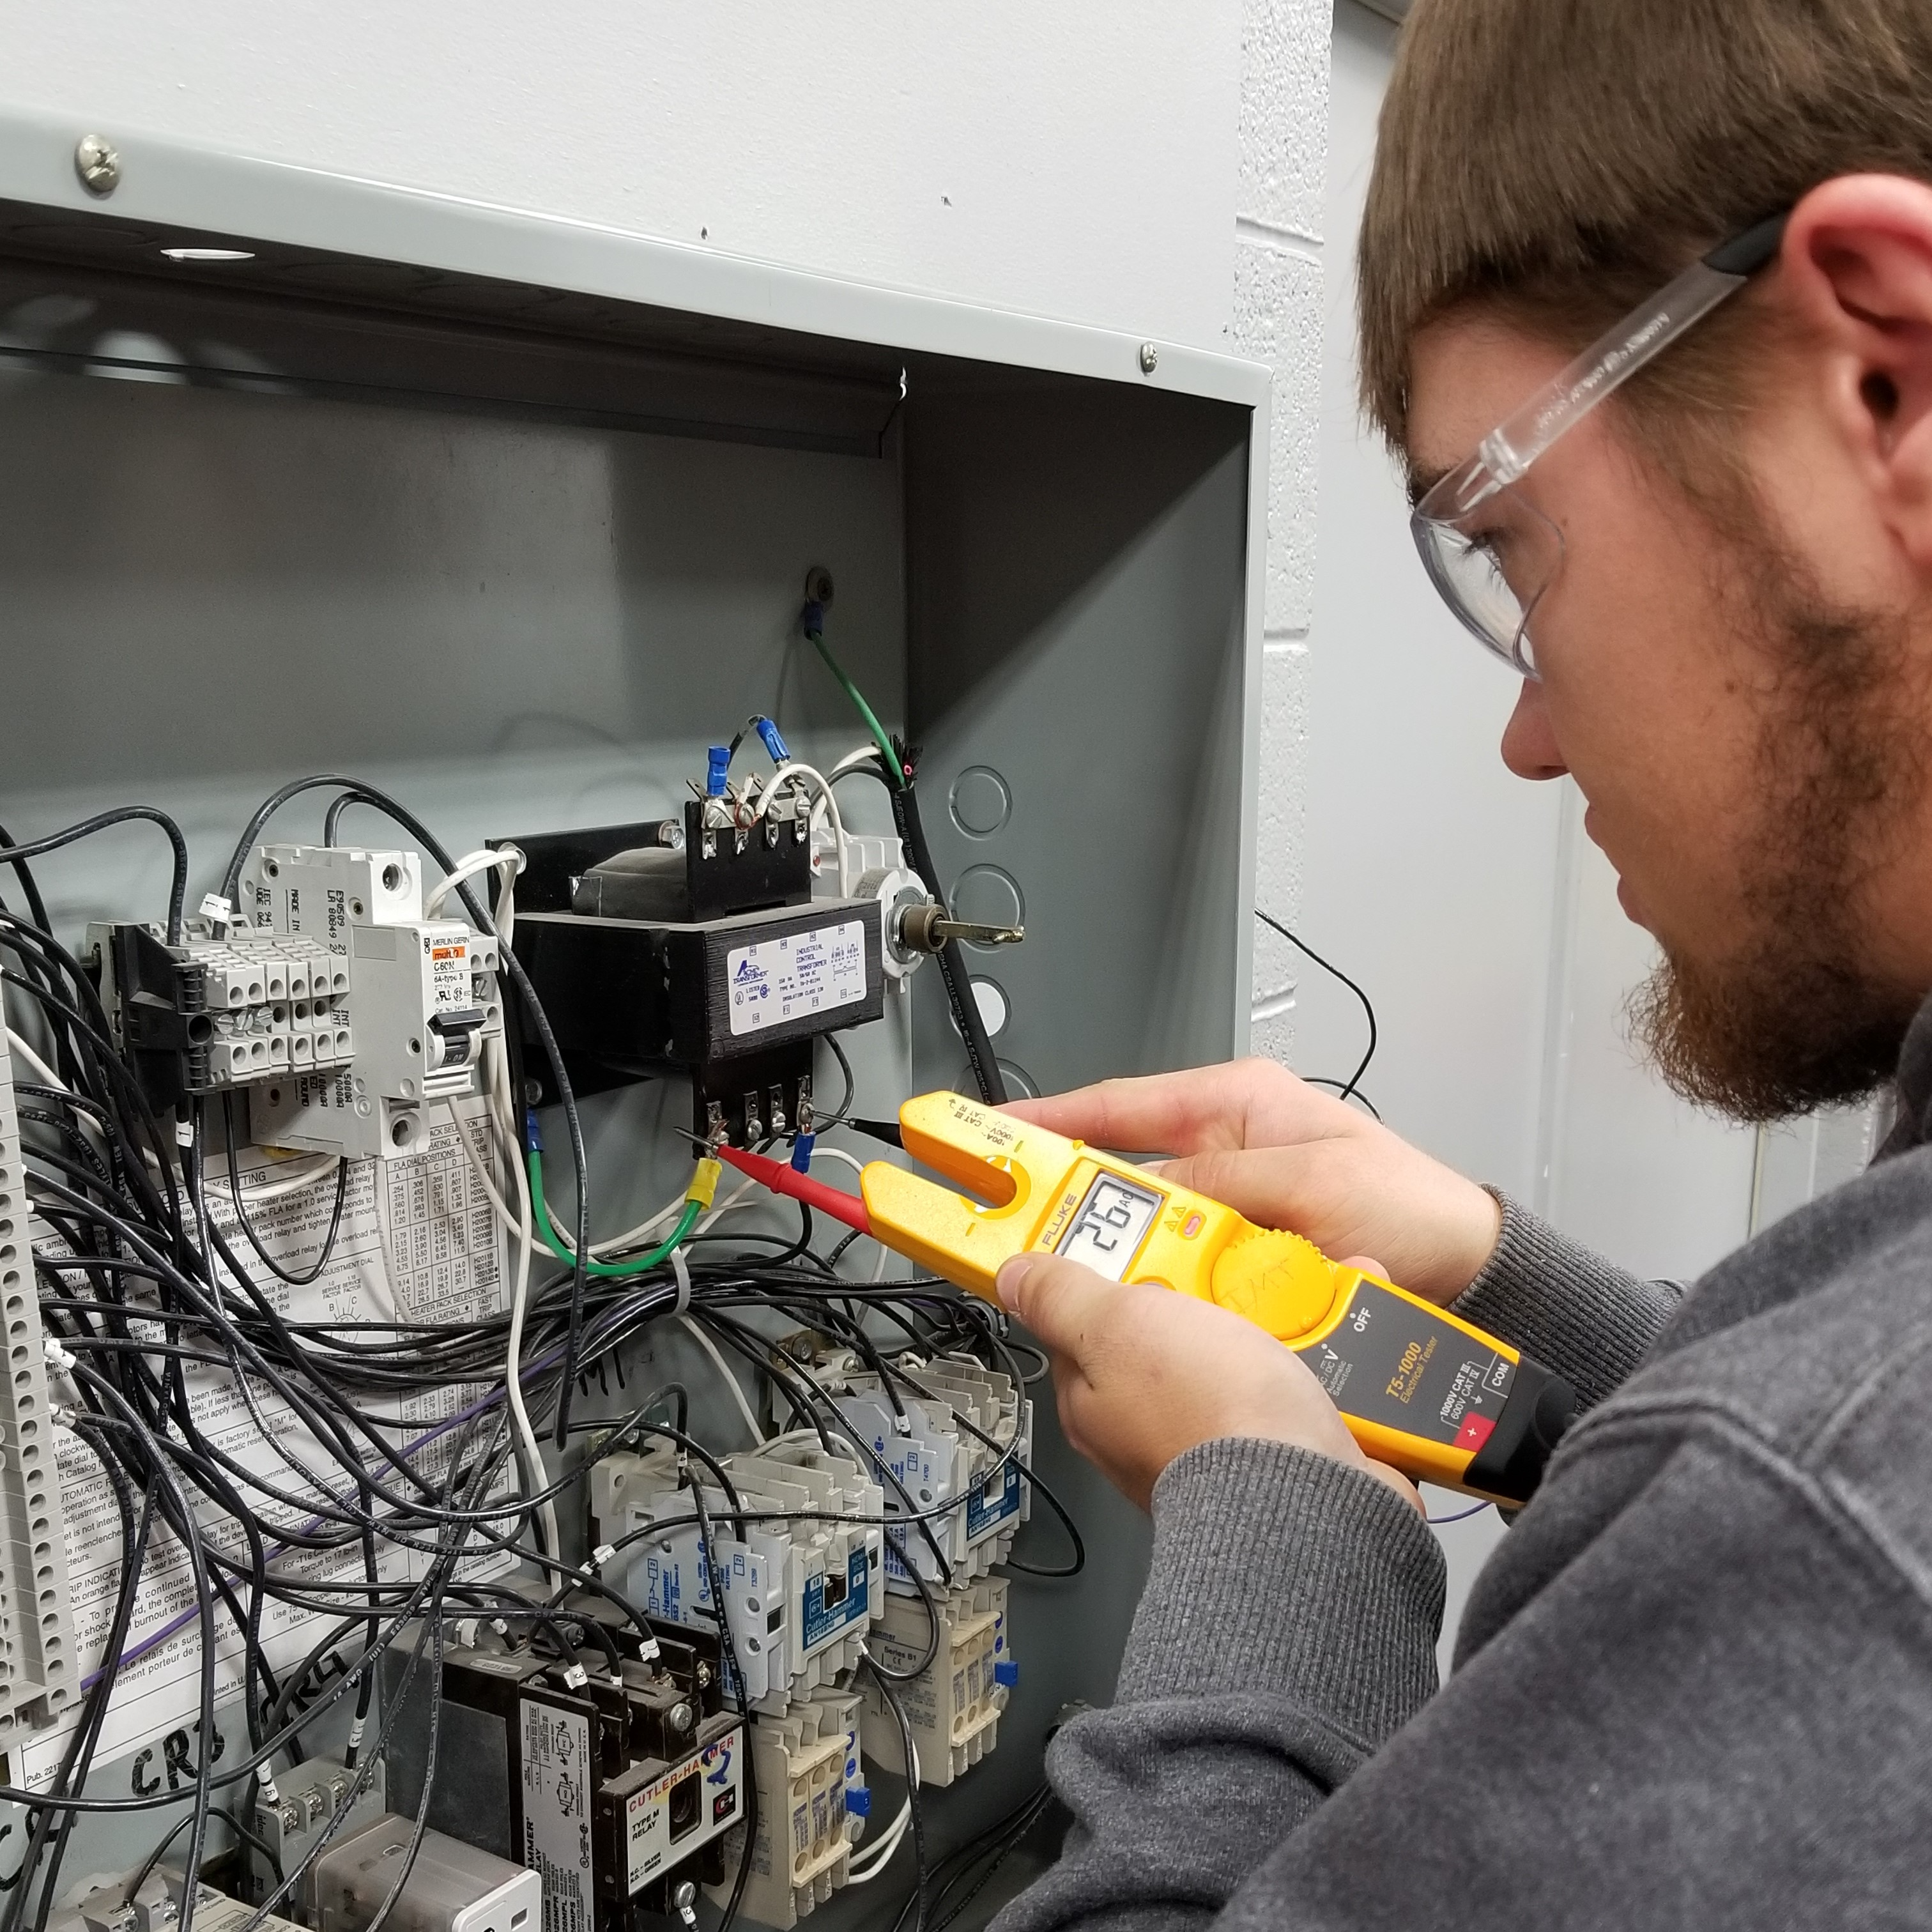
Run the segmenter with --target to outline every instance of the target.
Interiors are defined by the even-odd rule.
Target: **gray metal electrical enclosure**
[[[457,850],[514,830],[641,820],[675,812],[704,751],[755,711],[777,716],[802,755],[830,758],[856,740],[850,712],[798,633],[799,588],[813,565],[836,579],[828,634],[886,721],[922,748],[922,792],[942,886],[968,917],[1024,916],[1025,944],[975,959],[1010,1015],[994,1044],[1017,1086],[1036,1090],[1226,1057],[1246,1046],[1268,434],[1266,371],[1198,350],[812,275],[569,222],[17,115],[0,122],[0,820],[18,838],[138,797],[179,817],[201,862],[190,904],[214,877],[250,806],[282,779],[313,770],[363,775],[404,798]],[[994,1816],[1037,1777],[1040,1737],[1062,1703],[1105,1700],[1144,1564],[1144,1524],[1060,1444],[1043,1400],[1040,1466],[1082,1520],[1090,1562],[1076,1584],[1015,1582],[1016,1648],[1026,1664],[996,1757],[945,1796],[963,1828]],[[154,916],[162,896],[150,848],[130,832],[44,868],[57,921]],[[670,1173],[634,1090],[586,1103],[592,1157],[620,1210]],[[934,975],[916,982],[913,1064],[920,1085],[954,1084],[964,1063]],[[76,140],[98,131],[116,149],[118,182],[98,196],[76,172]],[[878,799],[852,817],[886,827]]]

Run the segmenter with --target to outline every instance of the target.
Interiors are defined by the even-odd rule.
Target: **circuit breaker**
[[[459,917],[424,918],[421,860],[416,852],[268,844],[256,851],[244,880],[242,905],[255,930],[321,946],[337,970],[346,970],[356,1021],[349,1064],[290,1068],[287,1077],[256,1082],[248,1088],[250,1130],[256,1142],[366,1159],[394,1157],[414,1151],[426,1136],[425,1108],[480,1092],[483,1045],[502,1033],[496,942]]]

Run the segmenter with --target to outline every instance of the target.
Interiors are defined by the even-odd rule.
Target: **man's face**
[[[1811,405],[1800,370],[1738,434],[1751,509],[1720,530],[1640,452],[1618,408],[1601,408],[1554,446],[1514,488],[1564,534],[1563,560],[1531,621],[1541,683],[1525,682],[1502,742],[1505,763],[1525,778],[1573,774],[1588,804],[1585,829],[1616,868],[1624,911],[1658,938],[1665,962],[1634,1004],[1636,1024],[1667,1078],[1688,1096],[1748,1118],[1768,1118],[1868,1089],[1889,1071],[1903,1029],[1927,983],[1892,910],[1922,846],[1925,679],[1911,640],[1919,586],[1896,556],[1822,412]],[[1412,360],[1411,460],[1424,476],[1451,466],[1562,367],[1566,355],[1479,313],[1459,312],[1419,335]]]

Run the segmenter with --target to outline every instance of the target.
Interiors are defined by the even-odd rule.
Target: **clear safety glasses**
[[[1789,210],[1756,224],[1713,249],[1573,362],[1541,392],[1485,437],[1474,455],[1433,484],[1415,505],[1411,526],[1420,557],[1436,587],[1463,625],[1488,649],[1529,679],[1538,675],[1529,628],[1537,604],[1555,578],[1564,554],[1562,532],[1513,487],[1538,458],[1598,404],[1774,258],[1781,243]]]

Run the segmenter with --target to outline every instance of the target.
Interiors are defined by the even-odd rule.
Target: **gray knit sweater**
[[[1615,1270],[1510,1205],[1497,1253],[1456,1307],[1570,1378],[1589,1404],[1472,1594],[1449,1683],[1438,1690],[1434,1660],[1444,1586],[1438,1547],[1413,1511],[1378,1481],[1306,1451],[1245,1439],[1210,1442],[1177,1460],[1156,1486],[1153,1563],[1111,1708],[1070,1723],[1049,1752],[1049,1776],[1075,1819],[1060,1862],[1002,1913],[997,1932],[1100,1929],[1604,1928],[1605,1931],[1932,1926],[1932,1007],[1916,1022],[1901,1066],[1900,1126],[1870,1172],[1754,1240],[1683,1294]]]

